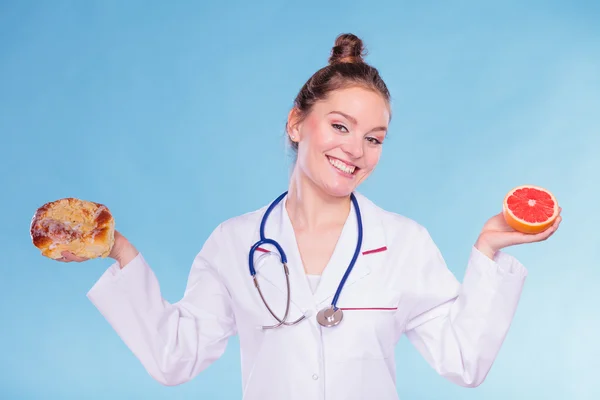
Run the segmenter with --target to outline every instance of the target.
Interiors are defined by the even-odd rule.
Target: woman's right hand
[[[138,252],[132,244],[121,234],[115,230],[114,235],[114,243],[108,257],[109,257],[119,262],[121,269],[137,256]],[[83,262],[88,260],[88,258],[79,257],[67,251],[61,253],[63,257],[56,260],[63,262]]]

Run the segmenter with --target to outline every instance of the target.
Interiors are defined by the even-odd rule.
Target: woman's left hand
[[[476,242],[475,247],[491,259],[493,259],[497,251],[503,248],[515,245],[544,241],[554,234],[560,225],[562,218],[560,215],[561,210],[559,207],[559,214],[553,225],[541,233],[535,234],[527,234],[516,231],[507,224],[502,213],[495,215],[486,222]]]

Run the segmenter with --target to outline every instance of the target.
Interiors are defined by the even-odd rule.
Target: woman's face
[[[379,161],[390,118],[389,106],[381,95],[373,91],[358,87],[352,87],[331,92],[325,100],[317,102],[304,120],[292,128],[289,133],[293,141],[298,142],[298,157],[296,166],[305,178],[329,195],[338,197],[349,195],[372,173]],[[289,122],[293,124],[293,111]]]

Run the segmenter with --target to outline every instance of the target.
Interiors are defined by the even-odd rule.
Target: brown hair
[[[382,95],[389,105],[390,94],[377,69],[366,63],[363,58],[366,53],[362,40],[353,34],[347,33],[337,37],[329,58],[329,64],[313,74],[303,86],[294,101],[294,108],[298,116],[297,122],[302,121],[310,111],[315,103],[326,98],[329,93],[336,90],[357,86],[372,90]],[[291,141],[288,135],[288,141],[294,152],[297,152],[298,143]],[[288,127],[286,123],[286,132]]]

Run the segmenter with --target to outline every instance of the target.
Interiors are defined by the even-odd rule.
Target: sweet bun
[[[42,255],[52,259],[58,259],[62,257],[62,251],[68,251],[76,256],[90,259],[108,256],[114,243],[114,218],[107,207],[98,203],[72,198],[63,198],[43,205],[36,211],[31,221],[30,234],[34,245],[41,250]]]

